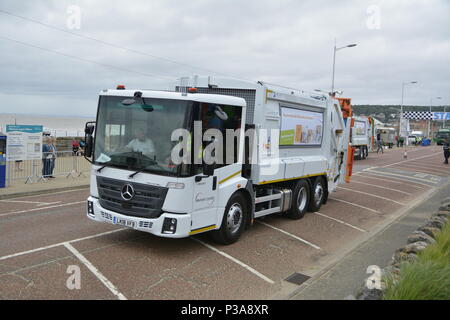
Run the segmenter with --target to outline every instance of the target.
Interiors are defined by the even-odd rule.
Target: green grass
[[[418,254],[418,259],[412,263],[405,263],[400,266],[400,275],[396,283],[392,277],[386,277],[386,290],[383,299],[388,300],[450,300],[450,223],[447,223],[440,233],[437,235],[435,244],[431,244],[424,250]]]

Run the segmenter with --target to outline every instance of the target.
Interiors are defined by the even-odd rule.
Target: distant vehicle
[[[371,150],[372,134],[372,129],[371,122],[368,117],[354,116],[354,125],[352,129],[351,138],[352,147],[356,148],[355,149],[354,155],[356,159],[360,160],[367,159],[369,152],[369,147]]]
[[[412,131],[410,135],[408,137],[408,144],[412,144],[416,145],[419,141],[421,141],[424,136],[424,133],[421,131]]]
[[[437,145],[442,145],[445,139],[450,139],[450,129],[439,129],[435,136],[435,140]]]
[[[394,128],[384,127],[378,127],[376,132],[381,134],[381,138],[385,146],[387,146],[390,148],[392,148],[395,143],[396,130]]]

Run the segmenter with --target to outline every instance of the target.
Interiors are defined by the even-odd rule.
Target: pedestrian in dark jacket
[[[446,139],[443,144],[443,148],[445,161],[444,164],[448,164],[448,160],[450,156],[450,147],[448,139]]]
[[[50,142],[49,138],[45,138],[44,142],[42,146],[42,165],[43,163],[42,170],[42,175],[45,179],[46,178],[50,175],[51,159],[51,153]]]

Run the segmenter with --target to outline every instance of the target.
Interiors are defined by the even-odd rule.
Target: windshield
[[[171,151],[176,142],[171,141],[172,132],[176,129],[186,128],[187,120],[193,105],[191,101],[145,98],[136,100],[135,104],[127,105],[121,104],[128,97],[102,96],[100,99],[95,137],[95,143],[93,159],[95,164],[122,168],[130,170],[141,171],[159,174],[172,175],[177,175],[179,168],[171,162]]]

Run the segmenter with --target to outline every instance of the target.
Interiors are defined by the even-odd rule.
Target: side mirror
[[[89,160],[88,158],[92,157],[94,140],[93,138],[93,134],[95,129],[95,122],[87,122],[85,128],[85,144],[86,142],[84,153],[85,158]]]
[[[84,156],[89,158],[92,157],[93,149],[93,136],[89,134],[90,135],[86,135],[85,138],[86,143],[85,150],[84,154],[86,155]]]

